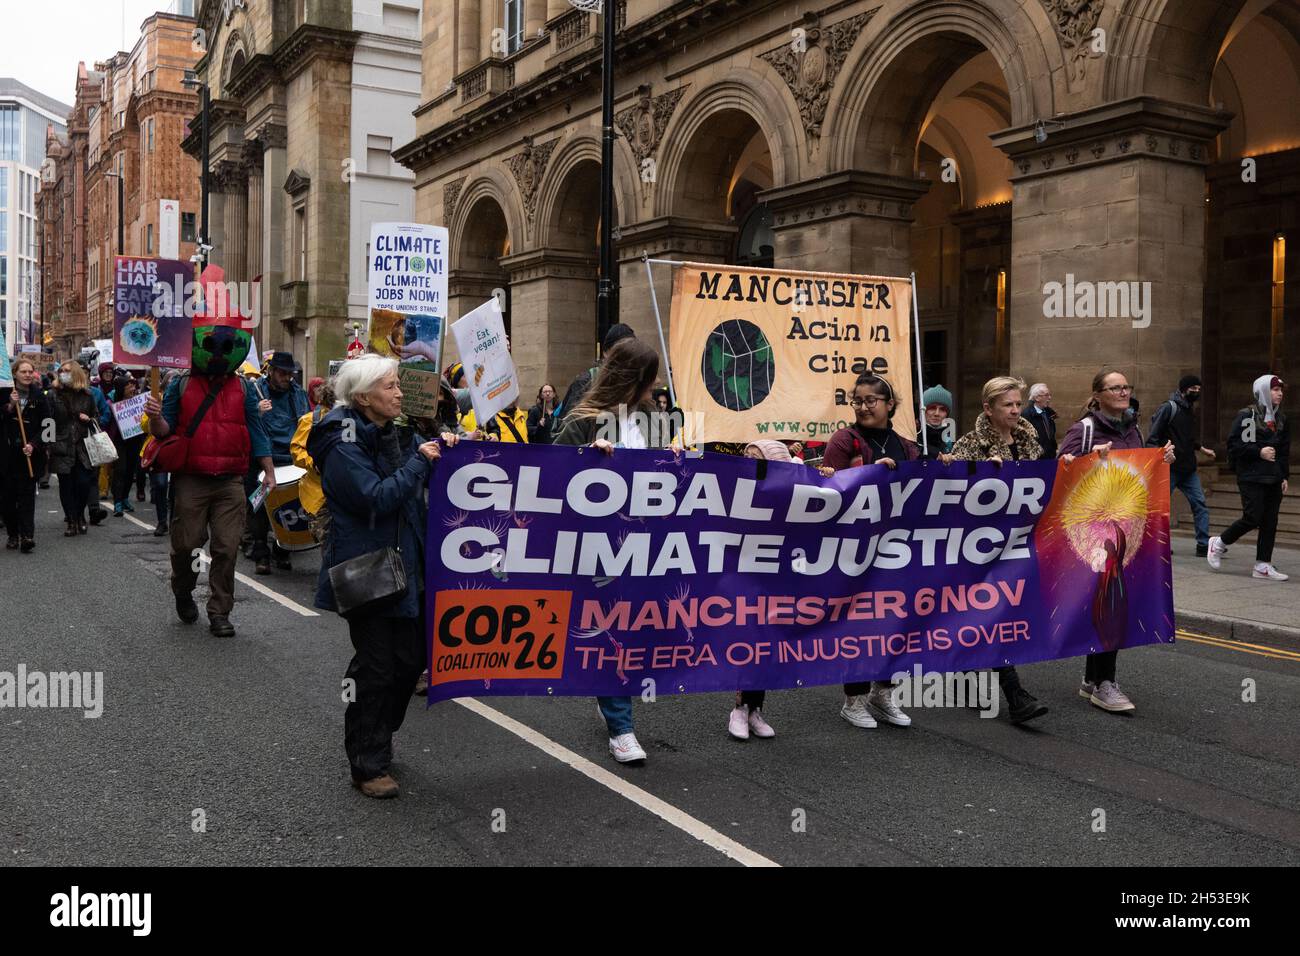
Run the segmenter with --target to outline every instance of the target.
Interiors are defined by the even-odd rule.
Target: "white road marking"
[[[306,607],[279,593],[240,572],[236,572],[235,577],[239,582],[268,597],[285,607],[304,617],[319,617],[319,612]],[[138,519],[129,513],[125,513],[123,517],[140,527],[151,531],[156,527]],[[201,553],[201,558],[206,562],[210,562],[210,555],[204,549]]]
[[[747,867],[776,867],[780,864],[748,848],[673,805],[621,778],[557,743],[530,727],[474,699],[458,699],[454,702],[510,732],[586,776],[657,816],[685,833]],[[302,606],[243,574],[236,572],[236,579],[304,616],[320,616],[316,612]],[[142,528],[152,531],[155,526],[144,522],[127,513],[123,517]],[[205,560],[211,560],[205,550],[202,555]]]
[[[698,840],[747,867],[776,867],[781,865],[746,847],[676,807],[571,751],[528,726],[472,698],[454,700],[457,704],[507,730],[598,783],[608,788]]]

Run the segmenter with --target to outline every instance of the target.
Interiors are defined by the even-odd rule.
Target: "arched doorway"
[[[877,177],[868,187],[881,192],[877,207],[884,214],[899,209],[896,221],[882,220],[863,237],[877,255],[860,258],[860,271],[887,271],[905,261],[916,272],[923,385],[943,384],[954,396],[953,416],[962,430],[971,427],[980,407],[981,384],[994,374],[1005,374],[1010,368],[1011,334],[1008,288],[1012,253],[1012,163],[989,136],[1012,125],[1014,110],[1006,76],[993,53],[965,33],[930,33],[897,50],[866,97],[853,155],[856,169]],[[889,190],[924,189],[911,207],[889,202]]]
[[[1300,0],[1254,0],[1244,6],[1223,40],[1210,85],[1210,105],[1233,113],[1231,124],[1216,140],[1214,160],[1206,172],[1206,273],[1202,378],[1206,381],[1202,426],[1206,443],[1224,443],[1237,411],[1251,401],[1251,382],[1269,371],[1289,380],[1300,368],[1300,187],[1300,17]],[[1300,532],[1300,518],[1290,517],[1293,532]],[[1300,449],[1293,448],[1293,461],[1300,457]]]
[[[501,263],[502,259],[511,254],[512,246],[508,224],[502,207],[493,196],[483,195],[473,200],[460,231],[459,244],[459,261],[449,276],[450,317],[454,320],[475,308],[495,294],[501,300],[507,332],[511,330],[511,304],[509,275]]]
[[[767,138],[754,118],[742,110],[726,109],[715,113],[702,123],[689,142],[676,175],[671,207],[674,216],[715,225],[728,234],[727,259],[735,264],[770,267],[774,261],[775,241],[771,211],[759,196],[774,185],[772,156]]]
[[[563,330],[565,348],[572,348],[577,361],[590,365],[598,357],[600,345],[597,324],[597,298],[602,225],[600,210],[601,170],[598,161],[583,159],[574,164],[564,175],[551,208],[551,216],[544,243],[549,255],[560,264],[557,278],[578,280],[565,283],[561,293],[564,312],[570,319]],[[616,196],[614,203],[614,221],[612,225],[617,243],[619,205]],[[617,283],[610,313],[617,318],[619,312]]]

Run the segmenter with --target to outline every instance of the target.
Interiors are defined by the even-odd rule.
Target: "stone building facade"
[[[1282,0],[829,0],[820,4],[772,0],[625,0],[612,4],[618,20],[616,195],[621,320],[655,336],[644,256],[894,275],[917,273],[925,376],[953,389],[963,429],[979,411],[979,386],[992,373],[1051,383],[1063,417],[1078,411],[1101,364],[1117,363],[1139,389],[1146,417],[1186,372],[1199,370],[1206,382],[1205,440],[1218,444],[1259,373],[1296,371],[1300,211],[1300,1]],[[600,18],[560,0],[425,0],[423,95],[415,139],[395,152],[417,177],[416,219],[451,228],[453,318],[500,288],[507,292],[514,350],[528,393],[544,380],[562,386],[594,358],[600,138]],[[1107,316],[1082,299],[1057,309],[1052,285],[1101,293]],[[671,274],[660,266],[652,280],[666,322]]]
[[[202,0],[197,11],[199,37],[206,50],[195,71],[210,90],[210,260],[225,269],[227,281],[260,282],[258,347],[292,352],[308,375],[322,373],[331,359],[344,357],[349,319],[365,322],[365,248],[370,220],[410,218],[414,179],[405,169],[392,169],[391,148],[414,133],[413,111],[419,101],[419,3],[354,0]],[[199,116],[194,115],[184,148],[193,158],[201,155]]]

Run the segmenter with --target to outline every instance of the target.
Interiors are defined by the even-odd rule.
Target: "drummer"
[[[267,363],[267,376],[261,384],[265,386],[259,406],[263,425],[270,439],[273,463],[277,466],[294,465],[291,444],[299,420],[310,411],[310,404],[306,393],[296,380],[301,369],[290,352],[276,351]],[[271,535],[270,519],[266,507],[260,507],[251,514],[249,525],[252,538],[251,558],[256,562],[256,574],[270,575],[272,560],[280,570],[291,570],[290,552],[281,547]],[[247,484],[250,494],[260,481],[260,476],[250,474]]]

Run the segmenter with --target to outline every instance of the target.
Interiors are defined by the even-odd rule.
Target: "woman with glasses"
[[[898,406],[892,387],[884,378],[866,372],[857,378],[850,403],[856,416],[854,424],[836,432],[827,444],[822,463],[822,474],[854,467],[881,465],[893,470],[899,462],[920,459],[921,451],[915,443],[897,434],[892,428],[892,419]],[[888,681],[863,681],[844,684],[845,701],[840,712],[841,717],[857,728],[871,729],[877,726],[877,717],[895,726],[909,727],[912,719],[893,701],[892,686]]]
[[[1104,367],[1093,379],[1091,397],[1083,417],[1069,429],[1058,450],[1058,457],[1068,464],[1077,458],[1094,452],[1104,461],[1110,450],[1143,448],[1144,441],[1136,423],[1136,415],[1131,405],[1134,390],[1123,373]],[[1132,713],[1136,705],[1119,689],[1116,679],[1117,650],[1087,655],[1085,676],[1078,693],[1095,706],[1112,713]],[[1167,442],[1163,449],[1165,462],[1173,462],[1175,455],[1173,444]],[[1118,532],[1118,548],[1124,548],[1123,533]]]

